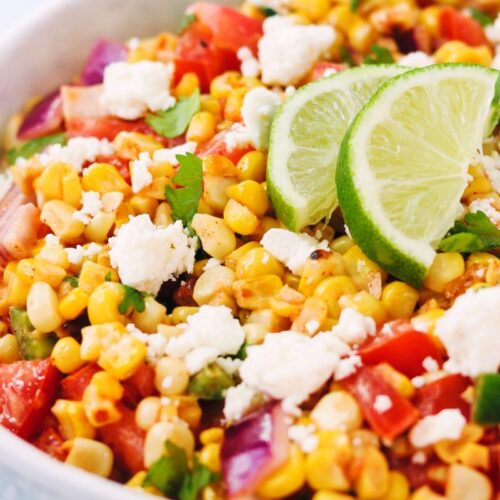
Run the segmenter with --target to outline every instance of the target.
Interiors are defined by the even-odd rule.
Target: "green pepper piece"
[[[188,388],[188,393],[204,400],[221,400],[223,397],[223,392],[234,385],[233,378],[224,371],[216,362],[205,367],[191,378]]]
[[[484,425],[494,425],[500,423],[500,375],[495,373],[481,375],[477,380],[475,387],[475,394],[472,412],[472,420],[477,423]]]

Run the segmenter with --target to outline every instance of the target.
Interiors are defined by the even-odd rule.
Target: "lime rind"
[[[435,256],[435,246],[453,224],[460,208],[460,197],[467,184],[467,168],[481,150],[482,135],[493,98],[497,72],[480,66],[464,64],[448,64],[417,69],[396,77],[382,85],[354,120],[343,141],[337,164],[336,180],[341,211],[353,237],[367,255],[396,277],[418,287],[422,285],[425,275]],[[413,109],[395,109],[395,113],[403,122],[393,121],[385,133],[402,140],[403,144],[391,144],[383,133],[383,119],[387,117],[392,104],[408,90],[421,88],[420,97],[427,96],[427,100],[420,102],[422,117],[418,117]],[[461,87],[440,96],[440,103],[432,99],[432,87],[448,80],[460,83]],[[399,155],[427,172],[427,178],[418,170],[405,169],[406,178],[401,178],[397,163],[391,164],[391,157]],[[380,189],[403,192],[397,207],[395,198],[384,208],[380,194]],[[476,86],[477,96],[469,102],[461,102],[468,84]],[[378,179],[369,163],[376,163],[383,176]],[[460,108],[457,116],[442,115],[447,110],[453,115],[452,103]],[[406,233],[402,232],[386,214],[391,212]],[[458,127],[446,126],[446,120],[461,120]],[[434,127],[422,126],[421,120],[439,124]],[[416,216],[425,213],[428,220],[423,222]],[[372,154],[375,150],[381,152],[382,161]],[[431,202],[436,202],[438,210],[433,209]],[[405,188],[411,193],[404,198]],[[425,237],[416,237],[419,230]],[[428,204],[419,204],[423,200],[428,200]],[[378,127],[379,135],[372,133]],[[472,117],[472,123],[465,120]]]
[[[268,191],[278,217],[288,229],[297,231],[308,225],[314,224],[329,216],[338,205],[335,181],[335,172],[340,144],[352,120],[379,86],[387,80],[409,70],[395,65],[379,65],[353,68],[314,82],[301,88],[281,106],[273,120],[268,163]]]

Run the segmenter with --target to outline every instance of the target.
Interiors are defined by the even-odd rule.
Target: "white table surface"
[[[13,27],[21,22],[25,17],[30,15],[35,10],[45,5],[53,2],[55,0],[2,0],[2,12],[0,16],[0,37],[7,32]]]

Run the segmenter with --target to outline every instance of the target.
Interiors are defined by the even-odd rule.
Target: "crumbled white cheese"
[[[312,70],[316,62],[330,50],[336,38],[335,30],[331,26],[305,25],[296,25],[293,17],[272,16],[264,21],[264,35],[259,42],[259,57],[262,73],[262,81],[267,85],[279,85],[284,87],[297,84]]]
[[[496,201],[492,196],[487,198],[479,198],[472,201],[468,208],[470,213],[474,213],[480,211],[484,213],[493,224],[498,225],[500,224],[500,211],[497,210],[494,205]]]
[[[102,250],[103,246],[93,242],[84,247],[79,245],[73,248],[71,247],[65,248],[69,263],[77,266],[80,265],[85,258],[91,258],[99,253]]]
[[[273,228],[266,232],[261,242],[262,246],[277,259],[282,262],[295,274],[300,275],[305,264],[310,255],[315,251],[319,249],[328,250],[328,242],[325,240],[320,242],[308,234],[300,233],[295,233],[285,229]]]
[[[314,320],[310,320],[305,324],[305,328],[308,334],[312,335],[318,331],[321,325],[318,321]]]
[[[316,428],[314,424],[310,424],[306,425],[297,424],[289,427],[288,431],[288,435],[291,441],[295,442],[301,449],[305,453],[310,453],[316,449],[318,445],[319,438],[316,434]]]
[[[177,158],[177,154],[182,156],[188,153],[195,154],[197,147],[197,143],[193,141],[190,141],[180,145],[172,148],[156,150],[153,154],[153,159],[155,163],[168,163],[174,166],[178,166],[179,162]]]
[[[81,172],[83,165],[88,162],[94,162],[100,156],[110,156],[114,153],[114,149],[111,143],[105,139],[100,140],[96,138],[92,137],[87,138],[83,137],[76,137],[69,140],[66,146],[59,144],[55,144],[48,147],[44,152],[39,155],[39,159],[42,165],[46,167],[55,163],[63,163],[71,165],[79,172]]]
[[[111,114],[126,120],[134,120],[143,116],[149,111],[160,111],[168,109],[175,105],[175,98],[171,96],[169,90],[173,72],[173,65],[168,65],[158,62],[144,61],[134,63],[120,62],[113,63],[107,66],[104,72],[104,88],[101,102]]]
[[[117,269],[122,282],[141,291],[156,295],[163,283],[172,279],[185,272],[192,272],[194,264],[197,243],[195,238],[190,238],[183,229],[182,222],[178,221],[166,227],[158,227],[153,224],[148,214],[143,214],[135,217],[131,217],[129,222],[120,227],[115,237],[109,239],[110,249],[109,253],[112,266]]]
[[[415,425],[411,430],[409,434],[409,438],[412,445],[417,448],[422,448],[443,440],[451,439],[451,440],[460,438],[463,429],[467,421],[458,409],[445,409],[435,415],[426,416]]]
[[[207,262],[203,269],[203,271],[206,271],[213,268],[221,266],[222,262],[219,260],[214,258],[210,258]]]
[[[231,310],[224,306],[211,306],[203,305],[198,312],[188,317],[185,331],[180,335],[170,339],[165,351],[172,356],[184,359],[187,369],[192,374],[197,372],[221,356],[237,354],[245,339],[244,331],[237,319],[233,318]]]
[[[500,44],[500,14],[498,14],[493,24],[486,26],[484,30],[487,38],[495,45]]]
[[[241,112],[244,124],[247,132],[254,147],[261,150],[267,150],[269,146],[269,139],[271,124],[273,117],[281,103],[281,98],[278,94],[263,87],[258,87],[249,91],[245,96]]]
[[[251,138],[245,126],[241,124],[236,124],[225,134],[225,140],[227,151],[230,153],[237,149],[242,149],[248,147],[251,143]]]
[[[45,244],[50,245],[59,245],[60,243],[60,238],[55,235],[50,233],[51,234],[47,234],[44,239],[45,240]]]
[[[341,380],[346,378],[354,374],[362,365],[362,360],[360,356],[356,354],[351,354],[347,357],[341,359],[335,373],[335,380]]]
[[[232,375],[238,373],[242,362],[242,360],[238,358],[218,357],[216,360],[217,365],[224,370],[227,374]]]
[[[386,412],[392,408],[393,404],[391,399],[388,395],[382,394],[381,395],[377,395],[374,402],[373,407],[377,413],[382,414]]]
[[[92,191],[85,192],[85,190],[82,194],[82,205],[81,209],[73,213],[73,219],[77,220],[81,222],[86,225],[88,225],[94,217],[98,215],[103,209],[104,207],[103,203],[101,199],[100,193]]]
[[[325,70],[323,74],[323,78],[327,78],[336,74],[337,72],[338,74],[338,70],[334,68],[329,68]]]
[[[434,373],[438,371],[439,369],[439,365],[435,359],[429,356],[428,356],[423,360],[422,365],[425,370],[430,373]]]
[[[294,95],[297,90],[295,86],[291,85],[290,85],[286,87],[285,91],[285,95],[288,99],[289,98]]]
[[[148,186],[153,182],[153,177],[149,169],[149,168],[153,166],[153,162],[148,152],[142,152],[139,156],[138,160],[133,161],[131,167],[131,177],[132,189],[134,193],[138,193],[143,189]]]
[[[376,331],[376,324],[373,318],[362,315],[357,311],[351,308],[345,308],[341,313],[338,324],[333,327],[332,332],[345,342],[351,345],[356,344],[361,344],[369,336],[375,335]]]
[[[486,173],[492,185],[496,192],[500,193],[500,155],[495,151],[491,156],[485,155],[482,158],[482,163]]]
[[[240,368],[240,376],[243,382],[250,387],[275,399],[283,400],[283,406],[288,412],[299,413],[298,406],[306,400],[308,396],[318,390],[331,377],[339,362],[339,357],[345,347],[343,343],[339,341],[330,333],[323,333],[310,337],[294,332],[284,332],[266,335],[263,344],[252,346],[247,349],[248,356],[243,362]]]
[[[425,384],[425,378],[422,376],[415,376],[417,377],[413,377],[411,380],[412,385],[416,388],[420,388],[424,386]]]
[[[405,55],[401,57],[398,61],[398,65],[410,67],[423,67],[435,64],[435,61],[433,57],[429,55],[422,51],[415,51],[417,52],[412,52]]]
[[[419,465],[423,465],[427,463],[427,457],[424,451],[418,451],[413,454],[411,458],[411,463]]]
[[[238,58],[241,62],[241,67],[240,71],[244,77],[251,78],[258,77],[260,73],[260,64],[253,54],[250,48],[246,47],[242,47],[238,50],[237,55]]]
[[[495,286],[465,293],[457,298],[452,306],[436,323],[435,333],[443,343],[450,359],[445,363],[445,369],[449,371],[462,374],[466,376],[475,377],[483,373],[497,372],[500,366],[500,286]]]
[[[495,69],[500,70],[500,45],[496,47],[495,55],[490,66],[491,68]]]
[[[224,416],[228,421],[233,422],[242,418],[251,407],[254,400],[258,395],[256,391],[244,384],[240,384],[237,386],[231,387],[226,391],[225,395]]]

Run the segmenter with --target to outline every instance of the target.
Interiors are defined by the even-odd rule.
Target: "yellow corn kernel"
[[[191,315],[195,314],[199,311],[199,307],[177,307],[173,309],[173,310],[170,316],[173,325],[176,325],[186,323],[187,318]]]
[[[196,73],[190,72],[183,75],[181,79],[173,91],[173,95],[178,99],[182,97],[188,97],[192,95],[195,91],[199,89],[200,85],[199,79]]]
[[[445,497],[436,493],[428,486],[422,486],[413,492],[409,500],[446,500]]]
[[[286,285],[279,291],[277,296],[272,298],[270,305],[274,313],[281,317],[288,318],[297,317],[300,313],[305,301],[305,297],[301,293]]]
[[[341,255],[327,250],[315,250],[306,261],[301,274],[298,290],[306,296],[311,296],[318,285],[326,278],[330,276],[338,276],[344,274],[344,267]]]
[[[159,421],[162,413],[162,406],[160,398],[155,396],[143,398],[137,406],[135,413],[135,422],[142,430],[146,431],[150,429],[155,423]]]
[[[370,23],[359,17],[357,17],[348,29],[347,34],[350,46],[356,50],[365,53],[369,51],[377,36],[374,29]]]
[[[272,297],[276,295],[283,286],[282,280],[277,275],[266,275],[255,278],[245,279],[233,282],[233,292],[236,300],[239,307],[251,310],[268,308]]]
[[[214,115],[205,111],[200,111],[193,116],[189,125],[186,135],[187,140],[202,143],[208,142],[215,134],[216,121]]]
[[[130,488],[137,489],[142,489],[142,486],[147,475],[147,471],[140,471],[133,475],[131,479],[128,480],[125,484],[125,486]]]
[[[466,443],[463,447],[458,454],[458,458],[461,463],[469,467],[475,468],[479,468],[487,470],[489,466],[489,451],[487,446],[474,443]]]
[[[58,298],[56,293],[46,282],[35,282],[31,287],[27,299],[27,313],[30,321],[35,328],[42,333],[47,333],[55,331],[63,323],[63,319],[58,312]]]
[[[228,227],[237,233],[246,236],[250,235],[256,232],[259,226],[259,220],[255,214],[248,208],[231,198],[226,205],[224,212],[224,220]]]
[[[247,325],[256,324],[262,326],[268,332],[278,332],[283,331],[288,329],[289,323],[286,319],[281,317],[277,315],[270,309],[263,309],[259,310],[256,310],[250,313],[247,320]]]
[[[249,250],[240,257],[237,263],[236,272],[236,277],[240,279],[245,278],[253,278],[268,274],[274,274],[282,278],[284,277],[285,268],[279,261],[262,247],[258,246]]]
[[[67,271],[70,265],[68,258],[67,253],[62,245],[58,243],[53,243],[49,244],[45,243],[38,253],[34,256],[36,260],[40,260],[51,263]]]
[[[262,497],[270,499],[274,499],[283,498],[293,494],[302,488],[305,482],[305,462],[303,453],[297,445],[293,444],[290,448],[290,454],[287,462],[260,483],[257,490],[257,494]]]
[[[316,22],[323,18],[327,14],[330,7],[330,0],[293,0],[292,4],[295,9],[302,15],[311,21]]]
[[[244,331],[246,343],[250,345],[261,344],[264,340],[265,337],[269,332],[265,326],[261,324],[255,323],[248,323],[242,326]]]
[[[66,271],[61,267],[45,260],[37,259],[23,259],[18,264],[16,271],[16,275],[25,283],[29,285],[33,284],[36,281],[43,281],[45,282],[54,288],[58,287],[66,276]]]
[[[443,309],[437,308],[424,313],[418,315],[413,317],[411,321],[413,327],[420,331],[423,331],[433,335],[435,327],[437,320],[443,316],[445,312]]]
[[[83,263],[78,282],[79,287],[86,292],[90,294],[100,285],[106,282],[106,277],[111,277],[112,281],[117,279],[116,272],[110,268],[93,262],[88,260]]]
[[[35,189],[42,193],[44,201],[57,200],[61,200],[69,204],[75,208],[79,208],[81,202],[82,190],[79,177],[74,167],[68,164],[60,163],[55,163],[45,168],[34,184]]]
[[[237,175],[237,171],[236,167],[232,161],[228,158],[224,156],[220,155],[207,155],[203,160],[203,173],[206,175],[211,175],[221,177],[230,177],[235,178]]]
[[[125,379],[131,376],[143,362],[146,356],[146,348],[144,344],[129,334],[122,334],[117,342],[104,348],[99,358],[98,363],[103,369],[119,380]]]
[[[316,404],[310,415],[311,419],[320,430],[331,431],[352,431],[361,427],[363,420],[360,408],[356,400],[346,391],[342,390],[338,390],[330,393],[322,397],[320,401]]]
[[[382,285],[387,278],[387,274],[374,262],[367,257],[356,244],[348,250],[343,256],[343,262],[347,273],[359,289],[367,291],[376,298],[380,298],[382,291]]]
[[[467,444],[476,442],[480,440],[484,433],[483,428],[475,424],[467,424],[464,428],[460,437],[458,440],[446,440],[438,442],[434,445],[434,449],[439,458],[445,463],[450,464],[458,462],[460,455]]]
[[[157,207],[153,221],[155,225],[162,227],[166,227],[172,223],[173,219],[171,213],[171,208],[168,204],[164,202]]]
[[[254,181],[258,183],[264,182],[266,178],[266,167],[267,157],[262,151],[252,151],[245,154],[238,162],[236,167],[238,180],[241,182],[248,181]]]
[[[443,291],[445,287],[445,285],[458,278],[465,272],[465,263],[461,254],[457,252],[447,252],[445,253],[438,253],[435,258],[433,263],[430,268],[424,281],[424,285],[429,289],[439,293]]]
[[[150,296],[144,297],[145,310],[142,312],[134,311],[132,317],[134,323],[141,331],[148,333],[156,333],[158,325],[162,323],[166,315],[166,307]]]
[[[162,422],[158,422],[149,429],[146,436],[144,447],[144,463],[147,468],[157,460],[164,455],[165,449],[164,443],[168,440],[179,447],[184,449],[189,457],[193,454],[195,443],[194,436],[187,426],[180,423]]]
[[[103,194],[111,192],[119,192],[126,195],[131,193],[131,188],[113,165],[105,163],[96,163],[84,171],[82,178],[82,186],[85,191],[94,191]]]
[[[116,401],[108,398],[102,397],[98,394],[97,390],[94,386],[90,385],[84,391],[82,402],[84,408],[85,414],[93,427],[101,427],[119,421],[121,418],[121,414],[116,405]]]
[[[210,92],[211,96],[217,99],[226,99],[229,95],[233,89],[241,85],[241,80],[242,78],[240,73],[235,71],[231,71],[223,74],[213,79],[210,86]]]
[[[490,181],[486,177],[482,176],[483,177],[477,177],[472,180],[467,187],[462,196],[462,198],[466,199],[468,203],[472,202],[476,195],[485,194],[491,193],[493,189]]]
[[[492,497],[493,491],[492,484],[486,475],[469,467],[462,465],[452,465],[449,469],[449,473],[446,488],[446,498],[449,500],[488,500]]]
[[[347,34],[350,26],[352,25],[356,18],[356,16],[351,10],[348,3],[340,3],[330,9],[326,17],[326,21],[337,29],[344,34]]]
[[[320,282],[314,290],[313,296],[322,299],[327,306],[328,312],[328,317],[333,318],[338,318],[340,314],[340,307],[338,301],[340,297],[347,294],[350,295],[357,293],[357,289],[353,281],[348,276],[336,276],[327,278]]]
[[[304,333],[311,336],[317,333],[326,319],[328,311],[327,307],[324,301],[316,297],[308,297],[306,300],[298,317],[293,322],[291,328],[294,331]]]
[[[201,214],[196,214],[193,219],[192,226],[200,239],[203,249],[212,257],[222,260],[229,254],[235,250],[236,246],[236,238],[234,232],[225,224],[224,220],[209,215]]]
[[[331,448],[318,448],[307,456],[305,467],[307,481],[310,487],[316,490],[324,489],[345,492],[349,491],[351,487],[350,482],[342,466],[342,463],[339,463],[338,456],[335,449]]]
[[[241,110],[245,96],[249,89],[245,87],[242,87],[232,90],[227,97],[226,103],[224,109],[224,119],[234,122],[238,122],[242,119]]]
[[[82,222],[73,218],[73,216],[76,211],[74,207],[63,201],[59,200],[52,200],[45,203],[42,208],[40,217],[41,221],[49,227],[56,236],[67,242],[72,242],[78,239],[84,232],[85,226]]]
[[[496,263],[499,262],[499,259],[493,255],[485,252],[477,252],[471,254],[468,258],[466,264],[467,271],[474,266],[482,266],[486,267],[492,262]]]
[[[149,215],[151,219],[154,217],[157,208],[159,204],[158,200],[154,199],[144,196],[139,195],[135,195],[130,198],[129,202],[134,211],[136,215],[147,214]]]
[[[201,111],[205,111],[211,113],[216,119],[216,121],[222,121],[222,108],[221,101],[209,95],[202,95],[201,100],[201,105],[200,107]]]
[[[236,271],[239,260],[248,252],[253,249],[262,248],[257,242],[251,242],[247,243],[236,249],[226,256],[224,262],[224,266],[234,271]]]
[[[101,397],[109,399],[116,401],[120,400],[123,396],[124,391],[122,386],[119,381],[112,376],[108,373],[104,371],[101,371],[94,374],[91,380],[90,385],[95,389],[97,394]]]
[[[80,355],[80,345],[73,337],[63,337],[57,341],[51,353],[51,357],[55,366],[63,373],[68,374],[74,372],[85,364]]]
[[[489,67],[491,64],[493,57],[490,49],[485,45],[477,47],[471,47],[460,41],[449,41],[444,44],[435,52],[434,57],[437,63],[471,63],[480,64]]]
[[[418,291],[405,283],[398,281],[394,281],[385,286],[383,290],[381,299],[382,303],[386,308],[390,318],[393,319],[401,318],[410,319],[418,301],[419,295]]]
[[[217,293],[222,291],[228,294],[232,293],[232,285],[235,279],[235,275],[233,271],[223,266],[218,266],[206,270],[197,280],[193,290],[193,298],[200,306],[207,304],[212,300]]]
[[[434,37],[438,36],[439,30],[439,20],[442,8],[438,6],[431,6],[421,10],[419,16],[419,21],[422,25],[426,27],[430,34]]]
[[[211,443],[204,446],[201,450],[198,455],[199,461],[213,472],[219,473],[221,469],[221,462],[220,455],[221,443]]]
[[[0,363],[11,363],[22,359],[18,344],[15,336],[11,334],[8,334],[0,337]]]
[[[374,500],[386,494],[389,488],[389,469],[387,460],[379,449],[372,447],[366,447],[362,452],[360,459],[361,461],[359,473],[355,481],[354,488],[359,498],[369,500]]]
[[[169,396],[180,395],[186,392],[189,382],[189,373],[183,360],[181,359],[170,357],[162,357],[155,367],[155,385],[159,393],[165,396]]]
[[[89,422],[85,414],[82,402],[58,399],[51,410],[59,422],[63,436],[67,439],[74,439],[79,437],[92,439],[95,435],[95,430]]]
[[[335,459],[337,463],[343,467],[349,467],[352,461],[354,454],[354,449],[351,443],[350,435],[346,431],[332,430],[320,430],[317,434],[318,441],[317,445],[317,449],[323,449],[334,450],[336,455]],[[352,431],[356,433],[360,431]]]
[[[12,276],[14,276],[17,268],[18,263],[13,261],[10,261],[5,267],[3,271],[3,283],[8,284]]]
[[[339,304],[341,309],[352,308],[364,315],[372,317],[378,325],[381,325],[387,321],[388,315],[384,305],[381,302],[365,291],[361,291],[354,295],[345,295],[339,298]]]
[[[382,497],[378,500],[404,500],[408,499],[410,490],[409,483],[406,477],[401,473],[397,471],[390,471],[389,476],[389,487],[387,493]]]
[[[330,249],[343,255],[356,244],[354,242],[350,237],[344,235],[337,238],[332,241],[329,246]]]
[[[383,378],[398,392],[404,397],[411,399],[415,393],[415,389],[410,379],[395,369],[390,365],[386,363],[381,363],[374,368],[379,374]]]
[[[88,314],[91,325],[114,322],[124,322],[125,318],[118,310],[120,305],[124,298],[125,294],[123,286],[118,283],[110,282],[104,282],[97,286],[90,295],[88,301]]]
[[[199,437],[200,441],[203,445],[207,445],[213,443],[218,443],[218,444],[222,443],[224,436],[224,430],[219,427],[212,427],[205,430],[201,432]]]
[[[269,200],[266,192],[260,183],[253,180],[247,180],[231,186],[227,188],[226,193],[230,199],[233,199],[250,209],[256,216],[261,217],[269,210]]]
[[[113,145],[118,155],[122,158],[130,160],[136,160],[141,152],[145,152],[152,153],[164,146],[151,136],[135,132],[121,132],[114,138]]]
[[[312,500],[356,500],[352,496],[345,494],[328,491],[324,490],[320,490],[313,494]]]
[[[83,313],[87,306],[89,298],[89,294],[81,288],[78,287],[71,290],[59,303],[58,310],[60,315],[66,320],[71,320],[75,319]]]
[[[122,323],[109,323],[107,324],[103,324],[85,327],[81,330],[82,338],[82,342],[80,348],[80,355],[84,361],[97,361],[99,358],[104,348],[118,341],[121,335],[125,333],[126,330]]]
[[[233,177],[218,176],[207,174],[205,174],[203,178],[203,196],[202,200],[214,211],[219,214],[222,214],[229,199],[226,193],[228,187],[229,187],[236,183],[236,179]]]
[[[81,437],[77,437],[72,441],[70,451],[64,463],[66,463],[103,477],[110,477],[113,464],[113,453],[110,447],[101,442]]]
[[[7,293],[7,300],[9,305],[17,307],[25,307],[30,289],[30,285],[27,284],[22,281],[14,274],[9,281]]]

